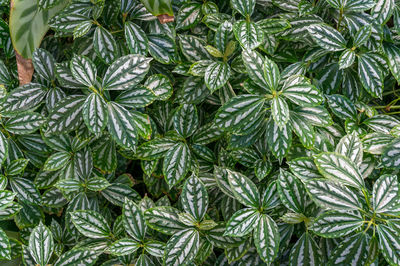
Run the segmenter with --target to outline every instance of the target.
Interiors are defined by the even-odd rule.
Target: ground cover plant
[[[86,0],[0,0],[0,264],[5,265],[387,265],[400,265],[400,203],[398,171],[400,167],[400,91],[400,0],[220,0],[216,1]]]

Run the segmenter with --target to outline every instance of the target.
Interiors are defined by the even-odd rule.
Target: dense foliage
[[[398,171],[400,167],[400,121],[398,109],[400,73],[400,2],[393,0],[222,0],[215,1],[177,0],[170,1],[104,0],[13,0],[11,12],[8,0],[0,0],[0,259],[2,264],[49,265],[281,265],[400,265],[400,203]],[[16,54],[32,59],[34,74],[31,83],[19,86]],[[162,24],[156,15],[174,15],[174,21]]]

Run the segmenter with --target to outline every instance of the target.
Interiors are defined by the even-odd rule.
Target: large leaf
[[[82,113],[83,119],[85,123],[89,130],[95,134],[100,134],[104,130],[107,125],[108,113],[107,106],[103,98],[98,94],[92,92],[87,98],[84,103]]]
[[[97,212],[90,210],[81,210],[75,211],[70,213],[71,219],[73,223],[80,233],[81,233],[87,237],[92,238],[105,238],[111,236],[111,231],[109,226],[107,222],[103,216]]]
[[[399,194],[399,183],[397,179],[397,176],[393,175],[383,175],[373,184],[373,207],[375,212],[380,213],[390,211],[396,209],[396,205],[400,205]]]
[[[382,224],[377,226],[377,232],[379,236],[379,248],[386,260],[388,262],[392,265],[398,265],[400,262],[400,240],[398,236],[398,231],[395,230],[387,226]]]
[[[65,98],[58,102],[49,115],[48,120],[48,126],[47,131],[49,134],[62,133],[68,132],[73,130],[77,128],[82,121],[82,115],[81,113],[85,99],[85,96],[76,95],[72,95]]]
[[[355,210],[360,209],[363,207],[357,195],[352,191],[348,188],[342,185],[325,180],[319,179],[314,179],[309,181],[305,184],[310,194],[312,199],[319,205],[326,208],[338,210],[338,211],[345,210]]]
[[[336,30],[330,26],[326,24],[315,24],[308,27],[308,31],[310,35],[317,44],[323,48],[330,51],[338,51],[342,50],[346,48],[346,41],[340,33]]]
[[[245,94],[232,98],[219,109],[216,115],[215,122],[217,126],[233,130],[240,129],[246,124],[255,119],[260,113],[264,105],[265,99],[259,96]]]
[[[360,188],[364,187],[364,181],[357,166],[348,158],[342,155],[335,153],[321,153],[315,157],[315,162],[321,174],[325,177],[334,181],[340,182],[346,185],[348,185],[356,188]]]
[[[258,189],[254,183],[251,180],[241,173],[228,170],[228,180],[231,190],[238,201],[246,206],[251,207],[258,207],[260,204],[260,197]]]
[[[260,256],[265,263],[270,263],[274,260],[278,253],[279,247],[280,237],[279,233],[278,228],[274,220],[273,220],[267,215],[262,215],[256,228],[254,231],[254,240],[257,251]]]
[[[369,236],[364,233],[358,233],[343,240],[339,245],[333,252],[330,258],[330,263],[333,265],[339,264],[348,265],[365,265],[368,258],[368,248]]]
[[[193,175],[187,179],[185,183],[180,197],[183,208],[187,213],[189,213],[199,222],[201,221],[206,213],[208,206],[208,194],[205,186],[199,178]]]
[[[135,149],[137,142],[137,137],[138,139],[136,128],[133,122],[133,118],[129,111],[124,108],[118,104],[110,102],[108,105],[108,129],[111,135],[115,142],[125,148],[130,149]]]
[[[241,237],[246,235],[250,233],[259,223],[261,217],[259,212],[252,208],[245,208],[238,211],[231,217],[227,223],[226,228],[224,235],[229,236],[237,237]]]
[[[200,239],[199,232],[193,229],[187,229],[174,234],[168,241],[165,249],[164,260],[164,265],[178,265],[188,263],[195,258],[200,246]]]
[[[145,238],[146,230],[146,226],[143,213],[142,212],[138,206],[132,201],[126,198],[123,207],[123,224],[126,231],[134,240],[139,241],[143,241]]]
[[[322,261],[319,248],[317,244],[311,235],[306,231],[295,244],[292,249],[290,253],[290,258],[289,256],[290,264],[288,264],[294,266],[297,265],[302,265],[306,266],[321,265]]]
[[[166,152],[163,164],[163,171],[165,179],[167,183],[171,188],[181,181],[186,175],[190,169],[191,161],[191,153],[188,147],[185,143],[179,142]]]
[[[321,215],[316,219],[314,220],[310,229],[315,233],[323,237],[332,238],[336,238],[341,237],[347,235],[361,227],[364,223],[364,220],[360,212],[356,211],[355,212],[334,211],[330,212],[326,212]]]
[[[25,58],[31,58],[35,48],[39,47],[43,37],[46,33],[48,29],[48,20],[66,5],[64,1],[58,1],[58,4],[49,9],[41,9],[37,3],[37,1],[29,0],[31,1],[13,0],[12,3],[12,11],[10,15],[10,35],[14,46],[18,53]]]
[[[112,64],[107,70],[104,76],[103,80],[102,85],[105,90],[124,90],[139,83],[139,82],[143,80],[149,69],[151,59],[145,57],[141,55],[127,55],[122,57],[121,57],[114,62]]]
[[[53,237],[51,231],[41,223],[36,227],[35,227],[31,233],[29,240],[29,249],[31,254],[35,261],[38,265],[43,266],[47,265],[52,255],[54,248],[54,242]]]

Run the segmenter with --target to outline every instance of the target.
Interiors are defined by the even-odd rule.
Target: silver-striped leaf
[[[361,188],[365,187],[363,178],[358,168],[353,161],[346,157],[342,155],[335,153],[330,152],[327,152],[316,155],[314,160],[320,172],[323,176],[336,182],[339,182],[344,184],[350,186],[357,188]]]
[[[135,55],[131,54],[119,58],[112,63],[104,75],[102,85],[103,89],[108,90],[124,90],[130,87],[134,86],[143,80],[149,69],[150,65],[151,58],[147,58],[141,55]]]
[[[30,253],[38,265],[43,266],[47,265],[52,255],[53,251],[55,247],[52,232],[44,225],[40,221],[40,224],[33,229],[30,235],[29,240],[29,249]]]
[[[345,210],[356,210],[364,208],[362,204],[356,193],[344,186],[333,182],[322,179],[313,179],[306,182],[306,187],[310,194],[312,199],[321,207],[340,211]]]
[[[193,175],[187,179],[184,185],[180,198],[182,206],[185,211],[193,216],[196,220],[198,222],[202,221],[206,213],[208,206],[208,194],[205,186],[201,180],[197,176]]]
[[[87,237],[92,238],[105,238],[111,236],[111,231],[109,226],[107,222],[103,216],[99,213],[95,211],[91,210],[78,210],[70,213],[71,220],[80,233]]]

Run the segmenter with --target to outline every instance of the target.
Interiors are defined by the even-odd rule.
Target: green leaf
[[[278,255],[280,239],[278,228],[274,220],[269,217],[269,216],[264,214],[261,217],[257,226],[254,231],[254,243],[257,249],[257,251],[260,256],[265,263],[271,263],[276,257]]]
[[[339,63],[339,69],[344,69],[349,67],[354,63],[356,55],[354,51],[350,49],[347,49],[343,51],[339,58],[338,65]]]
[[[74,55],[70,63],[70,69],[72,74],[75,79],[75,80],[84,85],[90,87],[95,85],[96,84],[96,80],[97,70],[95,64],[88,58],[84,56],[78,55]]]
[[[243,48],[246,50],[252,50],[256,48],[262,44],[264,38],[264,34],[260,27],[255,23],[248,21],[241,20],[243,21],[238,21],[234,24],[233,29],[233,30],[235,37]]]
[[[138,147],[136,155],[139,158],[143,160],[153,160],[158,159],[164,157],[166,153],[172,149],[176,145],[176,141],[166,138],[156,138],[156,139],[143,143],[142,145]]]
[[[376,226],[379,238],[379,248],[387,262],[392,265],[398,265],[400,262],[400,240],[398,236],[398,232],[391,228],[385,225],[381,224],[380,224]]]
[[[344,9],[347,11],[361,12],[366,10],[370,9],[376,5],[374,4],[376,4],[374,0],[348,0],[350,1],[346,1],[342,4],[344,4]]]
[[[10,242],[8,237],[4,231],[0,227],[0,244],[1,242],[0,249],[0,258],[3,260],[10,260],[12,259],[11,254],[12,254],[11,249]]]
[[[183,208],[186,212],[190,214],[199,222],[203,219],[208,207],[208,194],[205,186],[199,178],[193,175],[187,179],[185,183],[180,197]]]
[[[168,1],[152,0],[154,1],[144,0],[140,0],[140,1],[152,15],[156,16],[164,14],[166,14],[170,16],[173,16],[173,12],[171,4],[171,1],[167,0]]]
[[[327,100],[330,107],[333,113],[340,118],[344,120],[348,118],[352,120],[356,120],[357,112],[355,105],[346,97],[342,95],[335,94],[333,95],[326,95]]]
[[[43,167],[43,170],[48,171],[55,171],[62,168],[63,167],[69,162],[71,158],[71,154],[70,153],[65,151],[60,151],[62,152],[57,152],[48,157]]]
[[[100,95],[95,93],[91,93],[86,99],[83,108],[82,113],[83,119],[86,125],[91,132],[98,135],[104,130],[107,124],[108,115],[107,106],[104,100]]]
[[[144,214],[147,223],[149,227],[153,229],[168,235],[171,235],[186,228],[186,227],[179,219],[179,215],[180,211],[172,207],[163,206],[161,207],[156,207],[148,209]]]
[[[21,135],[25,135],[33,132],[40,128],[43,123],[44,125],[45,120],[41,114],[33,112],[25,112],[21,114],[19,114],[11,118],[4,124],[4,128],[9,132],[13,134]]]
[[[316,203],[322,207],[336,210],[340,211],[345,210],[353,210],[362,209],[363,207],[357,195],[353,191],[348,188],[337,183],[332,182],[321,179],[312,179],[307,182],[306,186],[312,198]]]
[[[382,213],[390,211],[396,209],[396,205],[400,205],[399,196],[399,183],[397,179],[397,176],[393,175],[383,175],[373,184],[373,208],[376,213]]]
[[[236,10],[238,12],[244,17],[251,16],[253,12],[255,7],[256,1],[252,0],[230,0],[232,8]]]
[[[353,47],[359,47],[365,44],[368,39],[370,38],[372,29],[371,25],[365,25],[358,30],[354,37],[353,42]],[[366,0],[355,0],[361,2]],[[366,1],[370,1],[372,0],[368,0]],[[353,1],[354,3],[354,0]]]
[[[276,84],[276,80],[279,79],[277,68],[273,61],[269,60],[266,64],[263,57],[258,53],[254,51],[248,50],[244,50],[242,53],[242,59],[245,66],[250,79],[267,92],[269,92],[270,88],[272,84]],[[269,82],[266,79],[264,73],[268,71]],[[274,72],[270,72],[270,70],[274,70]]]
[[[290,115],[290,125],[293,129],[294,133],[298,136],[300,141],[303,145],[304,147],[308,148],[312,148],[314,144],[315,138],[315,132],[313,127],[304,119],[300,117],[295,113],[291,112]]]
[[[173,147],[166,152],[163,164],[163,172],[165,180],[169,186],[171,188],[180,182],[186,175],[189,172],[191,163],[191,155],[190,151],[188,147],[185,143],[179,142],[174,145]]]
[[[260,96],[245,94],[232,98],[219,109],[216,115],[215,121],[216,125],[223,128],[227,128],[231,130],[235,130],[240,129],[246,124],[255,119],[260,113],[264,105],[265,99]]]
[[[82,121],[82,117],[81,113],[85,99],[85,96],[76,95],[72,95],[63,99],[56,104],[52,111],[49,115],[48,120],[48,124],[47,133],[50,134],[61,133],[65,133],[73,130],[77,128]]]
[[[47,265],[52,255],[54,248],[54,242],[52,234],[50,230],[40,222],[40,224],[33,229],[29,238],[29,249],[32,256],[37,264],[43,266]]]
[[[37,48],[34,52],[32,56],[32,62],[34,66],[36,73],[37,73],[43,78],[47,80],[51,81],[55,79],[55,62],[53,56],[47,51],[43,49],[39,48]]]
[[[272,99],[271,108],[271,112],[276,125],[278,125],[281,129],[286,125],[290,118],[289,108],[288,105],[284,99],[280,97],[275,97]]]
[[[176,29],[185,30],[191,28],[192,28],[198,24],[201,20],[201,5],[197,3],[193,2],[189,2],[182,5],[177,15],[176,20]]]
[[[17,198],[21,201],[39,205],[41,204],[41,197],[39,192],[31,180],[25,178],[17,177],[13,177],[10,181],[11,189],[12,187],[13,192],[17,193]]]
[[[126,21],[124,27],[125,38],[131,54],[138,54],[146,56],[147,55],[148,47],[148,40],[146,35],[144,31],[137,25],[136,24],[129,21]]]
[[[283,204],[289,209],[297,213],[304,213],[308,204],[308,199],[306,191],[304,186],[302,182],[296,177],[292,174],[286,171],[281,168],[279,177],[277,185],[279,196]]]
[[[109,102],[108,105],[108,129],[112,138],[113,138],[115,142],[125,148],[134,150],[136,148],[137,140],[137,133],[133,119],[131,114],[123,107],[117,103]]]
[[[301,106],[312,106],[319,105],[323,100],[322,94],[316,87],[312,85],[308,79],[302,76],[290,76],[285,82],[282,88],[282,95],[287,98],[294,103]]]
[[[330,238],[336,238],[345,236],[358,229],[364,224],[364,220],[360,212],[356,211],[352,212],[338,211],[332,211],[330,212],[326,212],[319,216],[313,222],[310,229],[316,234],[323,237]]]
[[[259,212],[253,208],[245,208],[238,211],[231,217],[227,223],[226,228],[226,230],[224,234],[225,236],[240,237],[247,235],[258,225],[259,225],[260,217],[261,219]]]
[[[396,5],[394,0],[378,0],[376,4],[371,10],[371,15],[374,20],[379,24],[384,24],[389,20],[393,13],[395,5]]]
[[[111,236],[111,231],[109,226],[105,218],[101,216],[98,212],[90,210],[79,210],[70,213],[71,220],[80,233],[87,237],[92,238],[105,238]]]
[[[165,250],[164,258],[163,259],[164,265],[177,265],[184,264],[188,263],[193,260],[197,253],[199,249],[200,245],[200,239],[199,232],[193,229],[185,229],[173,235],[168,241]]]
[[[316,106],[312,107],[304,107],[296,109],[296,113],[307,121],[312,125],[324,127],[329,126],[333,123],[331,116],[325,108],[321,106]]]
[[[12,203],[16,194],[10,191],[6,190],[0,190],[0,209],[4,209],[5,208]]]
[[[355,132],[352,133],[345,136],[341,139],[336,147],[336,152],[345,156],[355,163],[355,165],[360,166],[362,162],[363,158],[363,147],[361,141]]]
[[[340,33],[336,30],[330,26],[326,24],[313,24],[307,28],[308,31],[313,40],[321,47],[327,50],[332,51],[337,51],[344,50],[346,47],[346,41]]]
[[[176,58],[177,49],[176,46],[174,39],[166,35],[158,34],[149,34],[147,35],[149,42],[149,52],[152,57],[157,61],[163,64],[171,64]]]
[[[290,253],[289,261],[291,266],[298,265],[310,266],[317,265],[322,265],[322,260],[319,248],[317,244],[310,234],[306,232],[300,238],[295,244],[292,249]]]
[[[111,185],[105,178],[101,177],[92,177],[87,180],[86,185],[87,189],[88,189],[92,191],[101,191],[105,189]]]
[[[52,17],[65,6],[65,2],[61,1],[51,8],[46,10],[39,8],[37,1],[30,1],[14,0],[12,10],[14,11],[10,13],[10,19],[9,23],[10,29],[10,35],[13,45],[17,52],[25,58],[31,58],[35,48],[39,47],[42,40],[48,29],[48,20]]]
[[[225,85],[228,80],[229,79],[231,70],[228,64],[223,62],[215,62],[210,65],[207,68],[205,72],[205,83],[211,92],[213,92]]]
[[[132,201],[128,199],[125,199],[125,202],[123,206],[123,224],[126,231],[135,241],[144,241],[146,233],[146,231],[147,225],[146,227],[144,216],[142,212],[138,206]]]
[[[357,188],[364,188],[364,181],[357,166],[348,158],[342,155],[334,153],[322,153],[314,157],[316,166],[317,165],[318,169],[323,176],[327,178],[344,184],[350,186]]]
[[[383,75],[374,57],[367,53],[358,56],[358,73],[361,82],[364,88],[368,93],[374,97],[378,98],[382,98],[383,82]]]
[[[107,70],[104,76],[102,84],[103,89],[108,90],[123,90],[127,89],[136,85],[143,80],[149,69],[151,59],[145,57],[141,55],[128,55],[121,57],[114,61]]]
[[[281,162],[288,152],[291,146],[292,140],[292,131],[289,123],[282,127],[279,127],[271,118],[268,122],[266,132],[266,137],[269,148],[273,155]]]
[[[68,251],[60,256],[56,262],[55,261],[54,266],[65,266],[73,264],[92,265],[95,263],[99,255],[98,251],[86,248],[75,248],[73,249]]]
[[[173,118],[173,122],[175,130],[183,137],[186,138],[193,134],[196,130],[199,123],[199,120],[196,106],[191,104],[182,104],[175,112]]]
[[[111,64],[116,59],[117,49],[117,45],[115,40],[111,33],[107,30],[101,26],[98,26],[95,31],[94,35],[93,42],[94,49],[98,57],[102,60],[107,64]]]
[[[148,88],[144,86],[136,86],[136,87],[129,89],[123,91],[115,100],[115,102],[128,108],[134,106],[135,108],[139,108],[147,106],[151,104],[157,97],[153,91]]]
[[[40,104],[46,95],[47,91],[44,86],[37,83],[30,83],[13,90],[9,93],[3,106],[3,111],[10,113],[21,112],[26,111],[32,109]]]
[[[398,83],[400,82],[400,66],[399,68],[400,62],[400,50],[397,46],[389,44],[385,44],[384,46],[383,44],[384,51],[386,55],[388,60],[387,61],[392,74],[394,76]]]
[[[128,255],[134,252],[140,248],[140,243],[139,243],[134,240],[126,238],[122,239],[121,239],[115,242],[110,246],[108,250],[112,255],[119,256],[123,256]]]
[[[248,178],[244,175],[238,172],[227,170],[228,174],[228,181],[232,192],[236,199],[241,203],[246,206],[250,207],[254,207],[256,208],[260,206],[260,197],[259,192],[255,184]]]
[[[352,236],[348,237],[341,242],[333,252],[330,258],[330,264],[335,265],[343,263],[345,265],[353,264],[354,265],[365,265],[367,261],[368,255],[368,248],[369,236],[364,233],[359,233]]]
[[[173,92],[173,89],[170,80],[165,76],[161,74],[157,74],[150,76],[146,81],[144,85],[149,89],[153,91],[154,93],[158,98],[158,100],[164,101],[170,98]]]

